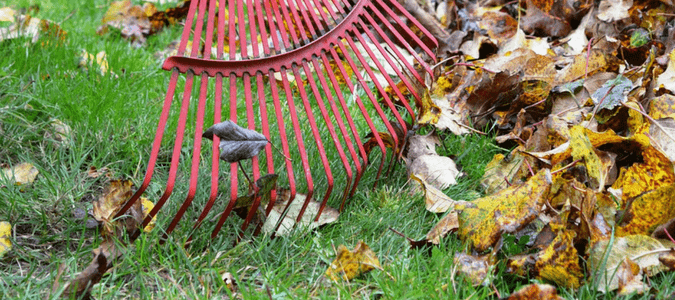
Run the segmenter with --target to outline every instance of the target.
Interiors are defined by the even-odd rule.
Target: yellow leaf
[[[152,202],[148,199],[144,197],[141,197],[141,201],[143,216],[146,217],[154,207],[154,203]],[[155,227],[156,223],[156,217],[155,215],[145,228],[144,226],[144,232],[149,232]]]
[[[520,183],[514,181],[517,177],[518,172],[523,165],[525,157],[519,151],[523,149],[522,146],[515,149],[505,157],[503,154],[496,154],[490,162],[485,166],[485,173],[481,181],[481,185],[486,189],[486,193],[491,194],[507,188],[511,184]]]
[[[3,168],[4,177],[12,181],[17,185],[21,185],[30,184],[35,180],[39,172],[35,166],[29,163],[24,162],[17,165],[12,168]]]
[[[457,205],[455,209],[462,210],[459,216],[459,225],[458,236],[464,240],[469,240],[478,252],[483,252],[497,242],[503,233],[514,233],[535,219],[538,215],[546,201],[546,197],[552,182],[551,175],[549,169],[543,169],[524,183],[519,185],[514,185],[493,195],[474,200],[470,203],[477,206],[473,208],[462,208],[462,205]]]
[[[0,257],[4,256],[4,254],[11,250],[12,246],[10,239],[11,237],[11,233],[12,227],[10,223],[5,221],[1,221],[3,222],[0,222]]]
[[[9,7],[2,7],[4,8],[0,8],[0,21],[13,22],[16,14],[16,11],[12,9]]]
[[[540,252],[535,267],[538,272],[540,278],[549,280],[559,285],[571,288],[578,288],[581,284],[580,280],[584,275],[579,264],[579,259],[577,251],[574,246],[573,239],[576,234],[572,231],[562,231],[551,243],[546,249]]]
[[[621,236],[633,234],[640,234],[649,235],[660,225],[675,217],[675,205],[673,205],[672,197],[675,193],[675,184],[671,184],[657,189],[649,191],[639,196],[631,201],[625,214],[622,224],[617,231],[617,235]]]
[[[362,241],[360,241],[354,249],[353,251],[349,251],[344,245],[340,245],[338,248],[337,258],[333,261],[326,271],[324,275],[335,281],[340,280],[338,279],[350,280],[362,274],[364,274],[374,269],[378,269],[382,270],[377,257],[367,244]]]
[[[576,125],[570,129],[571,138],[570,147],[572,150],[572,157],[576,160],[583,160],[583,164],[586,166],[586,170],[591,179],[593,179],[592,184],[595,189],[602,191],[606,181],[608,169],[605,169],[600,158],[595,151],[589,139],[586,135],[582,126]]]

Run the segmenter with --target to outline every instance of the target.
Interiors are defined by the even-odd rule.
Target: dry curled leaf
[[[219,146],[221,151],[220,158],[225,161],[232,163],[251,158],[255,156],[268,144],[268,140],[264,135],[252,130],[243,128],[228,120],[223,122],[213,125],[204,132],[203,137],[213,140],[215,135],[220,139]]]
[[[307,228],[312,229],[322,225],[331,223],[337,220],[339,216],[339,212],[334,208],[327,206],[322,207],[322,203],[310,199],[306,199],[306,195],[296,194],[289,206],[291,194],[289,190],[283,189],[277,191],[277,199],[263,226],[263,231],[267,233],[273,233],[278,236],[286,235],[295,228]],[[284,216],[277,230],[273,231],[282,216]],[[298,221],[298,217],[304,206],[304,210],[302,216]],[[321,213],[316,221],[316,216],[321,210]],[[285,216],[284,215],[284,210],[287,209]]]
[[[534,300],[532,299],[541,300],[561,300],[565,298],[558,296],[556,288],[554,286],[546,284],[530,284],[525,286],[524,286],[510,295],[506,300]]]

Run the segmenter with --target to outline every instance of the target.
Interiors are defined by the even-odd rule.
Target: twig
[[[662,131],[663,131],[663,133],[673,141],[675,142],[675,138],[670,135],[660,124],[650,116],[643,112],[639,110],[629,106],[625,104],[622,104],[622,105],[634,110],[638,112],[648,119],[649,120]]]
[[[454,122],[458,125],[476,133],[482,135],[486,135],[488,134],[483,132],[466,125],[456,121],[452,121]]]
[[[563,167],[562,168],[551,172],[552,175],[559,172],[567,169],[570,168],[580,161],[580,159],[578,160],[576,160],[569,164]]]
[[[586,59],[585,72],[584,79],[586,79],[588,74],[588,68],[590,56],[590,52],[592,44],[593,41],[595,37],[594,37],[590,39],[587,46],[587,52]]]

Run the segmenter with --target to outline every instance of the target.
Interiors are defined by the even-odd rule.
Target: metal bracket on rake
[[[415,120],[414,111],[405,99],[401,113],[385,91],[383,84],[389,84],[397,98],[406,99],[393,78],[398,77],[417,100],[421,97],[415,90],[412,80],[424,85],[424,71],[433,77],[432,70],[417,51],[435,61],[433,49],[438,42],[395,0],[192,0],[177,54],[165,60],[162,68],[172,72],[143,183],[117,215],[122,215],[145,192],[152,180],[163,142],[173,143],[165,191],[144,220],[143,227],[162,209],[172,194],[177,181],[183,148],[191,148],[187,194],[166,231],[171,232],[194,200],[199,188],[204,123],[208,120],[208,126],[223,121],[223,110],[229,111],[227,119],[249,129],[259,131],[270,141],[280,146],[283,155],[275,154],[269,143],[259,157],[252,157],[251,168],[254,182],[266,173],[278,173],[291,193],[286,210],[300,190],[307,195],[298,217],[299,221],[318,187],[324,192],[316,221],[327,203],[335,185],[334,173],[346,178],[342,192],[340,210],[344,207],[346,197],[352,196],[368,162],[359,131],[366,128],[376,134],[381,126],[390,134],[396,144],[404,137],[398,135],[390,123],[391,118],[407,132],[405,117]],[[229,200],[210,236],[215,237],[232,212],[238,196],[239,179],[236,162],[229,165],[229,172],[220,169],[218,138],[214,136],[211,148],[210,175],[210,186],[209,197],[193,226],[195,230],[201,225],[218,199],[220,176],[230,176]],[[246,230],[260,204],[258,196],[241,226],[242,231]],[[379,178],[386,156],[386,147],[379,135],[375,134],[382,157],[378,171]],[[174,134],[165,134],[169,121],[172,114],[178,114]],[[274,190],[264,213],[269,214],[277,197]],[[183,143],[187,128],[194,130],[192,143]],[[180,108],[172,110],[172,105],[180,99]],[[405,68],[412,78],[405,77],[401,68]],[[375,73],[379,73],[385,82],[378,81]]]

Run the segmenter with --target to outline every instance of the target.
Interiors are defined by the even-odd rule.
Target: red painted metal
[[[222,121],[223,115],[229,113],[228,119],[250,129],[262,132],[276,147],[268,144],[261,157],[254,157],[248,165],[254,181],[266,173],[281,174],[280,184],[289,188],[291,197],[286,206],[288,210],[297,193],[308,195],[297,218],[299,222],[313,196],[321,195],[318,218],[330,199],[336,183],[336,176],[346,177],[340,199],[340,211],[344,208],[345,200],[354,193],[369,161],[360,136],[359,126],[374,132],[386,130],[397,144],[405,137],[397,135],[390,118],[406,131],[406,120],[414,121],[414,109],[404,100],[401,112],[375,76],[376,72],[382,75],[398,99],[405,99],[403,93],[396,85],[396,78],[402,81],[415,99],[421,99],[410,80],[424,83],[423,76],[404,55],[411,55],[421,71],[432,75],[432,69],[416,49],[435,60],[433,50],[437,45],[436,39],[394,0],[192,0],[177,54],[165,60],[162,68],[172,72],[143,183],[117,216],[123,214],[148,189],[157,167],[166,165],[160,151],[163,143],[173,143],[169,162],[166,189],[144,221],[144,226],[166,205],[177,183],[181,186],[187,181],[187,195],[181,203],[170,206],[177,211],[166,230],[170,234],[204,188],[208,198],[193,226],[195,230],[202,225],[224,192],[219,189],[219,182],[229,176],[229,198],[210,236],[215,237],[233,211],[240,191],[239,185],[248,186],[248,182],[239,179],[240,172],[236,163],[224,169],[220,166],[217,136],[208,151],[203,151],[202,132],[211,125]],[[199,185],[203,152],[210,152],[210,175],[210,191]],[[261,200],[254,187],[255,200],[240,228],[245,231],[255,216]],[[379,179],[386,158],[386,145],[379,135],[375,134],[376,144],[382,153],[377,175]],[[182,87],[182,98],[179,109],[171,109],[177,94],[177,87]],[[277,199],[274,190],[264,212],[268,215]],[[181,160],[189,161],[189,176],[182,175]],[[175,134],[166,135],[164,131],[175,126]],[[190,132],[192,143],[184,141],[186,131]],[[396,77],[387,73],[387,66],[394,69]],[[336,153],[337,158],[328,157],[327,152]],[[171,116],[177,114],[177,120],[173,124]]]

